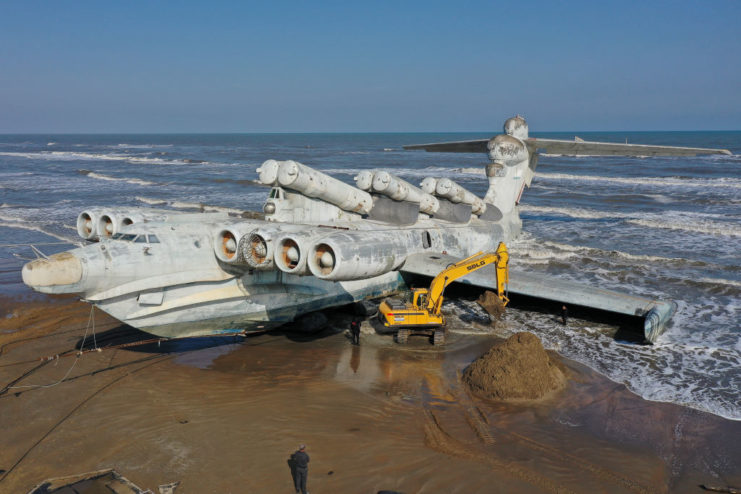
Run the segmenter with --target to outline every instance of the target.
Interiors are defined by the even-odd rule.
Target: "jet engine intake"
[[[76,225],[78,234],[81,238],[88,240],[95,240],[98,236],[98,223],[101,213],[100,209],[92,208],[81,212],[78,216]]]
[[[239,247],[240,233],[231,228],[220,230],[214,240],[214,251],[217,258],[223,262],[230,264],[237,264],[243,262],[243,259],[240,254],[238,247]]]
[[[239,244],[239,252],[243,260],[251,267],[255,269],[264,270],[272,269],[274,266],[274,248],[273,233],[262,229],[256,229],[241,238]]]
[[[273,257],[275,264],[281,271],[292,274],[299,275],[305,275],[310,273],[307,267],[307,253],[312,239],[309,235],[295,234],[289,234],[276,239]]]

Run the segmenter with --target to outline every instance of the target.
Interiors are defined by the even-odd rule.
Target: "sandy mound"
[[[477,303],[485,310],[486,310],[491,317],[492,324],[496,321],[500,320],[505,310],[505,308],[502,302],[499,298],[496,293],[487,290],[477,299]]]
[[[552,392],[562,389],[565,385],[566,379],[563,367],[545,351],[538,337],[529,332],[522,332],[514,335],[503,342],[496,344],[486,353],[470,365],[464,373],[463,380],[474,393],[485,398],[497,400],[537,400]]]

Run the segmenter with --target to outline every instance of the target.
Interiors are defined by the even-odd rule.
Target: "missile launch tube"
[[[420,184],[421,189],[426,193],[431,195],[435,193],[438,179],[431,177],[426,177]]]
[[[374,178],[375,172],[370,170],[363,170],[358,173],[354,178],[356,182],[356,186],[360,189],[364,191],[368,191],[371,189],[373,180]]]
[[[273,186],[277,181],[278,173],[280,162],[270,159],[264,162],[257,170],[260,182],[266,185]]]
[[[370,194],[295,161],[285,161],[280,163],[278,174],[278,184],[284,187],[295,190],[308,197],[314,197],[335,205],[344,210],[366,215],[371,209],[373,205]]]
[[[483,214],[486,208],[486,206],[484,202],[476,196],[451,180],[447,178],[443,178],[438,181],[436,187],[436,194],[449,200],[454,203],[459,203],[470,204],[474,214]]]
[[[439,203],[436,198],[411,184],[399,178],[384,171],[375,173],[372,184],[373,191],[387,196],[395,200],[403,200],[418,203],[422,212],[429,214],[433,214],[439,209]]]

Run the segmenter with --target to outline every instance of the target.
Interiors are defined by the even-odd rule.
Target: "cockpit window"
[[[269,195],[269,198],[272,198],[283,199],[282,189],[278,188],[272,188]]]
[[[133,241],[136,243],[147,243],[146,235],[140,235]]]
[[[119,240],[124,235],[120,233],[117,233],[112,235],[111,239],[115,240]]]
[[[119,240],[128,241],[133,241],[137,236],[138,235],[132,234],[122,234],[119,238]]]
[[[156,235],[148,235],[149,243],[159,243],[159,241]]]

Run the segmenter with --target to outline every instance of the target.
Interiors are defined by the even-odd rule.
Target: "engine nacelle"
[[[214,238],[214,252],[217,258],[221,261],[228,264],[245,264],[246,261],[240,250],[240,241],[254,229],[254,224],[244,223],[240,223],[222,228]]]
[[[98,235],[97,224],[101,213],[101,209],[96,208],[93,208],[80,212],[77,219],[77,231],[79,236],[87,240],[92,240],[96,239]]]
[[[398,268],[405,260],[413,243],[412,238],[417,232],[375,232],[350,232],[334,233],[315,242],[311,247],[308,258],[308,268],[314,276],[320,279],[331,281],[344,281],[362,279],[381,275]]]
[[[262,270],[268,270],[275,268],[274,257],[274,238],[278,231],[276,230],[271,231],[263,228],[258,228],[245,235],[240,239],[239,246],[240,255],[246,264],[255,269]]]
[[[307,266],[307,259],[310,246],[316,235],[312,235],[304,233],[291,233],[280,236],[275,242],[274,254],[273,254],[276,267],[284,272],[297,275],[305,275],[309,274],[309,270]]]

